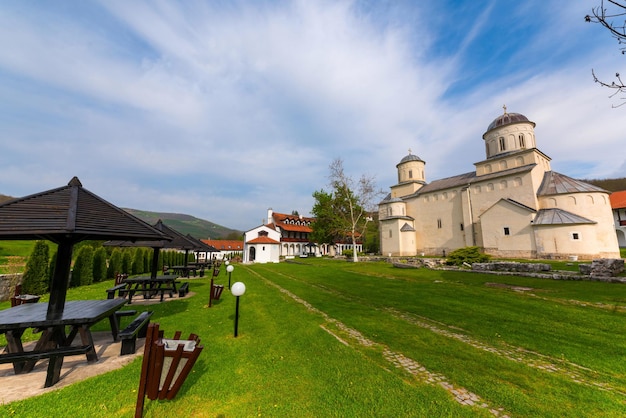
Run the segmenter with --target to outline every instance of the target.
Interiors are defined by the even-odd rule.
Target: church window
[[[502,161],[501,161],[499,165],[500,165],[500,170],[506,170],[508,167],[506,160]]]
[[[519,134],[518,139],[519,143],[519,147],[523,149],[526,148],[524,134]]]
[[[437,219],[437,225],[438,229],[441,229],[442,227],[442,223],[441,219]]]
[[[505,151],[506,149],[505,143],[505,139],[504,137],[500,137],[499,139],[499,143],[500,151]]]
[[[464,231],[464,224],[462,223],[460,223],[460,230],[463,231]]]
[[[504,227],[504,235],[506,236],[510,235],[510,228],[508,227]]]
[[[412,170],[409,170],[409,174],[408,176],[410,180],[411,178],[412,180],[413,176]]]
[[[389,238],[392,238],[392,231],[390,228],[389,233]]]
[[[575,240],[579,240],[580,238],[580,234],[577,232],[573,232],[572,235],[572,239]]]

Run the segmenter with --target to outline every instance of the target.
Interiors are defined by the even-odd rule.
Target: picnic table
[[[185,265],[171,266],[170,268],[174,273],[179,275],[182,277],[189,277],[191,272],[195,278],[196,274],[197,276],[198,266],[189,264],[190,265]]]
[[[155,277],[147,276],[141,276],[128,278],[123,281],[127,286],[125,292],[128,299],[128,304],[132,303],[132,299],[136,293],[141,293],[145,299],[149,299],[160,293],[160,300],[163,301],[164,295],[167,292],[172,298],[177,292],[176,286],[177,282],[177,277],[169,275]]]
[[[92,362],[98,359],[90,329],[92,325],[106,318],[109,319],[114,342],[118,340],[119,326],[115,313],[126,304],[126,299],[116,299],[67,301],[61,317],[51,319],[47,318],[48,303],[33,303],[23,304],[0,311],[0,332],[5,334],[7,342],[6,353],[0,354],[0,363],[12,362],[16,374],[26,373],[32,370],[37,360],[46,358],[55,359],[55,367],[49,367],[45,386],[50,386],[58,381],[64,355],[86,354],[87,361]],[[22,342],[22,337],[25,331],[30,328],[42,333],[32,351],[25,351]],[[72,345],[77,334],[81,336],[82,350],[78,347]]]

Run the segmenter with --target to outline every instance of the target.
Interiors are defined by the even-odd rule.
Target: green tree
[[[131,274],[132,272],[132,266],[133,254],[132,250],[127,248],[122,253],[122,260],[121,267],[119,273],[127,274]]]
[[[328,238],[329,234],[335,235],[335,239],[348,240],[352,242],[353,249],[356,249],[357,240],[365,234],[368,224],[372,219],[369,214],[374,212],[377,199],[384,193],[376,188],[374,177],[365,175],[356,180],[346,173],[341,158],[336,158],[329,166],[330,172],[329,179],[332,192],[328,193],[322,191],[314,193],[316,200],[312,213],[317,216],[316,210],[320,209],[323,219],[315,221],[312,227],[314,231],[318,229],[326,231],[320,232],[321,236]],[[353,251],[353,261],[358,262],[358,251]],[[319,207],[315,206],[320,203]]]
[[[24,293],[40,295],[47,292],[48,288],[49,270],[49,249],[48,244],[44,241],[37,241],[28,259],[22,281],[22,290]]]
[[[136,275],[140,274],[144,272],[144,252],[142,248],[136,248],[134,252],[131,271],[132,269],[132,274]]]
[[[106,279],[107,275],[106,250],[104,247],[99,247],[94,251],[93,264],[93,282],[100,282]]]
[[[107,270],[107,278],[111,279],[114,278],[116,274],[121,273],[122,265],[122,251],[117,246],[111,251],[111,255],[109,259],[109,264]]]
[[[71,287],[76,287],[86,285],[93,283],[93,270],[94,250],[90,245],[82,247],[78,250],[72,271]]]

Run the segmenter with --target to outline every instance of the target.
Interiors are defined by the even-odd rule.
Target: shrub
[[[87,245],[80,248],[75,260],[70,283],[71,287],[86,285],[93,283],[93,270],[94,252],[93,247]]]
[[[114,278],[116,273],[122,273],[121,268],[122,270],[122,251],[117,247],[112,250],[107,271],[107,278],[111,279]]]
[[[93,265],[93,282],[100,282],[105,279],[107,274],[106,255],[106,251],[104,247],[100,247],[94,252]]]
[[[450,253],[447,258],[446,264],[451,265],[463,266],[464,262],[468,264],[485,262],[489,261],[490,257],[482,252],[481,254],[479,247],[474,246],[470,247],[466,247],[455,250]]]
[[[37,241],[27,262],[22,282],[22,293],[40,295],[47,292],[48,288],[49,270],[49,249],[48,244],[44,241]]]

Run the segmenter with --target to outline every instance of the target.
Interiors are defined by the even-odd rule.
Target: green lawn
[[[146,401],[145,417],[241,417],[260,416],[283,417],[474,417],[478,416],[623,417],[626,413],[626,338],[623,333],[626,316],[626,285],[593,282],[558,281],[458,272],[392,268],[389,264],[308,259],[294,263],[236,266],[231,279],[246,283],[247,293],[242,296],[238,338],[233,337],[234,298],[225,290],[221,300],[208,309],[209,278],[189,281],[194,297],[150,306],[167,337],[177,330],[199,334],[206,348],[177,398],[171,401]],[[0,406],[0,416],[133,416],[141,360],[136,361],[124,368],[39,397]],[[69,291],[67,299],[102,298],[111,281]],[[227,276],[222,274],[217,283],[227,284]],[[94,329],[106,330],[106,320]],[[38,335],[24,334],[33,340]]]

